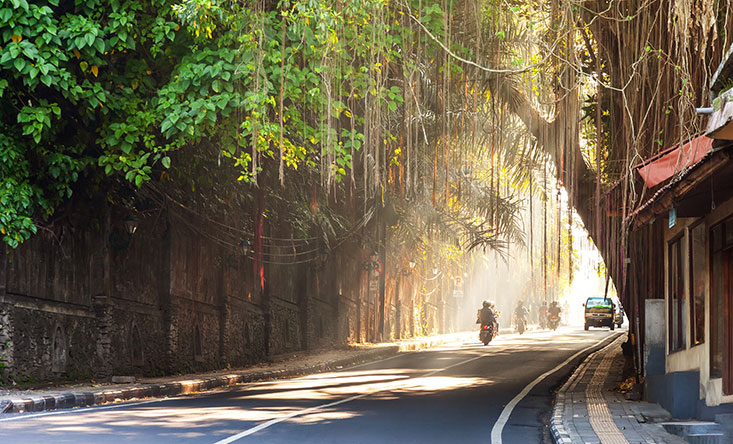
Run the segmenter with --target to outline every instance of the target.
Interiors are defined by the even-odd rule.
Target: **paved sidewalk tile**
[[[613,390],[621,382],[624,363],[621,346],[626,336],[619,334],[610,344],[587,357],[558,392],[550,425],[555,443],[570,444],[675,444],[687,443],[682,438],[668,433],[659,425],[640,422],[647,411],[658,417],[664,409],[655,404],[629,401]]]

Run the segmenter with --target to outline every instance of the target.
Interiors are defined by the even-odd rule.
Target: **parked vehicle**
[[[613,331],[615,327],[615,306],[610,298],[598,297],[589,297],[584,305],[585,309],[584,318],[585,318],[584,329],[588,330],[590,326],[597,327],[608,327]]]
[[[494,338],[495,334],[495,330],[493,324],[489,323],[481,323],[481,328],[479,336],[480,341],[485,345],[488,345],[490,341]]]

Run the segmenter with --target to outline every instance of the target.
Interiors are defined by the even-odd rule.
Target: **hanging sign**
[[[676,208],[671,208],[669,211],[669,229],[673,228],[676,224],[677,217],[677,213]]]
[[[454,279],[454,284],[453,297],[456,298],[462,298],[464,295],[464,288],[463,277],[461,276],[455,276]]]

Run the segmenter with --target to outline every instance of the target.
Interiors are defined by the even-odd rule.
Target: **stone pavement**
[[[618,392],[613,390],[622,380],[624,362],[621,345],[626,339],[626,334],[619,334],[618,338],[602,349],[588,356],[564,385],[558,391],[550,426],[555,442],[565,444],[675,444],[687,443],[682,438],[670,434],[659,424],[648,422],[648,420],[663,421],[669,419],[669,414],[656,404],[627,400]]]
[[[356,345],[341,349],[291,353],[272,357],[270,362],[246,368],[188,375],[178,375],[154,378],[142,378],[130,384],[94,383],[90,382],[66,385],[34,390],[4,390],[0,387],[0,414],[9,413],[35,412],[65,408],[80,407],[154,397],[165,397],[190,394],[222,387],[270,379],[278,379],[333,370],[386,358],[402,352],[424,349],[458,341],[474,339],[477,332],[465,332],[419,338],[391,343]]]

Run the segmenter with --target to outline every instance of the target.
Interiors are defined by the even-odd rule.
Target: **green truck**
[[[608,327],[614,331],[616,322],[615,315],[615,305],[610,298],[598,297],[589,297],[584,305],[585,309],[584,316],[584,329],[588,330],[590,326],[597,327]]]

